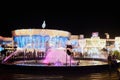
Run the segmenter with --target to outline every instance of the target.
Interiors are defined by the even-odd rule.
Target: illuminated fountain
[[[42,64],[48,66],[62,66],[71,65],[71,63],[77,65],[75,66],[80,65],[76,63],[80,61],[79,60],[75,60],[76,56],[77,55],[78,55],[77,58],[101,58],[101,54],[100,49],[104,48],[106,43],[105,44],[105,39],[101,39],[99,38],[97,33],[95,34],[90,38],[84,38],[84,35],[71,35],[71,33],[67,31],[59,30],[49,29],[45,29],[46,23],[45,25],[45,20],[42,25],[42,29],[20,29],[12,31],[12,34],[14,42],[17,43],[17,49],[16,51],[12,53],[3,60],[3,63],[9,62],[9,59],[18,59],[20,60],[20,64],[19,61],[15,61],[12,63],[17,65],[22,64],[27,65],[28,63],[32,65],[34,64],[40,65]],[[73,49],[71,50],[73,53],[73,55],[72,56],[67,53],[66,47],[68,43],[71,45],[72,45]],[[87,51],[87,57],[84,56]],[[74,36],[74,38],[73,39],[70,37]]]
[[[16,41],[17,45],[17,50],[13,53],[12,53],[3,60],[3,62],[5,62],[9,59],[13,57],[18,58],[23,58],[24,62],[25,61],[28,59],[32,59],[36,61],[37,61],[38,58],[42,58],[42,63],[53,63],[60,62],[65,64],[66,62],[66,42],[68,41],[69,37],[71,34],[67,31],[60,30],[48,29],[44,29],[45,27],[45,22],[43,22],[43,26],[42,24],[43,29],[21,29],[12,31],[13,39],[15,43]],[[69,60],[69,55],[68,58]],[[41,64],[41,61],[40,62]]]

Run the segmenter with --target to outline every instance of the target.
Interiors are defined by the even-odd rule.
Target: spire
[[[44,19],[42,26],[43,30],[46,26],[45,20]]]

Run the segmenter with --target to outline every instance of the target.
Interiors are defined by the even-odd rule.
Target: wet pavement
[[[105,72],[91,73],[81,74],[83,73],[75,75],[73,74],[63,75],[65,74],[61,75],[52,75],[48,74],[46,75],[42,75],[38,73],[39,74],[35,74],[29,73],[30,74],[25,74],[21,73],[23,74],[9,73],[0,73],[0,80],[119,80],[119,76],[118,76],[117,72],[113,71],[112,73],[111,71],[111,75],[109,72],[105,71]]]

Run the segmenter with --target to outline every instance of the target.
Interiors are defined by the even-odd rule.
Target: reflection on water
[[[9,80],[7,79],[12,80],[119,80],[118,77],[117,72],[113,72],[110,74],[107,72],[102,72],[100,73],[92,73],[82,74],[82,73],[79,75],[80,74],[76,75],[72,74],[72,73],[68,75],[47,75],[49,74],[45,75],[42,75],[38,73],[39,74],[22,74],[8,73],[0,73],[0,80]]]

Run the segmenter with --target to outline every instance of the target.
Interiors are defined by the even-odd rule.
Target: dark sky
[[[54,29],[65,30],[71,32],[73,34],[84,34],[85,37],[91,37],[91,33],[94,32],[99,32],[99,36],[102,38],[105,38],[105,34],[106,32],[110,34],[110,38],[114,38],[116,36],[120,36],[120,14],[116,12],[71,12],[52,12],[48,11],[44,12],[39,12],[27,11],[29,12],[21,11],[16,11],[10,12],[12,11],[5,11],[7,12],[2,12],[2,14],[0,16],[0,21],[1,19],[0,26],[0,35],[3,36],[11,36],[11,31],[16,29],[31,28],[42,28],[41,26],[44,20],[46,21],[46,28],[49,29]]]

